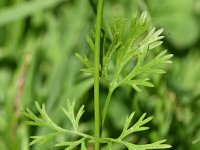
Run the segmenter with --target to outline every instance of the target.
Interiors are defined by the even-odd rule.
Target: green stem
[[[102,117],[102,124],[101,128],[103,129],[104,124],[106,117],[107,112],[111,98],[112,94],[114,90],[113,89],[109,89],[109,90],[105,103],[103,110]]]
[[[100,118],[101,120],[100,113],[99,94],[99,79],[100,61],[100,52],[101,34],[101,26],[102,22],[103,8],[103,0],[98,0],[97,17],[96,25],[95,42],[95,56],[94,73],[94,108],[95,126],[95,138],[99,138],[100,136]],[[99,150],[100,148],[100,143],[96,142],[95,145],[95,150]]]

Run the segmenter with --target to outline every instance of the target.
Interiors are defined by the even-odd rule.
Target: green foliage
[[[127,116],[121,135],[117,138],[116,139],[112,138],[106,138],[102,137],[100,138],[96,138],[90,135],[85,134],[79,130],[79,121],[84,112],[84,106],[80,107],[76,115],[74,114],[75,104],[73,103],[68,103],[67,108],[62,107],[63,112],[65,113],[68,119],[71,123],[73,127],[73,130],[65,129],[62,127],[60,127],[50,118],[46,112],[44,104],[43,104],[41,108],[40,106],[36,101],[35,105],[40,115],[40,117],[36,116],[31,110],[27,109],[24,113],[25,116],[30,119],[30,121],[26,121],[26,124],[34,126],[45,127],[50,129],[54,131],[53,132],[40,136],[30,136],[33,140],[29,145],[37,144],[41,144],[56,137],[61,135],[62,134],[67,135],[72,137],[76,136],[77,140],[73,141],[66,142],[64,141],[59,141],[58,140],[56,144],[53,145],[58,146],[65,147],[65,150],[71,150],[79,146],[81,146],[81,150],[86,150],[86,143],[91,143],[98,142],[102,143],[107,144],[107,150],[112,149],[112,145],[117,144],[121,144],[130,150],[134,149],[137,150],[159,149],[164,149],[172,147],[170,145],[164,144],[165,140],[163,140],[149,144],[137,145],[126,141],[125,137],[129,136],[132,134],[136,132],[143,131],[148,129],[148,127],[144,126],[147,123],[152,120],[152,117],[145,118],[146,114],[143,114],[135,124],[131,125],[134,114],[133,112],[128,118]]]
[[[104,123],[102,137],[113,137],[118,138],[122,132],[126,118],[132,111],[136,112],[128,130],[135,124],[145,111],[149,116],[153,116],[153,120],[142,126],[150,127],[151,130],[147,130],[130,134],[122,140],[137,145],[167,139],[167,143],[177,150],[198,150],[200,146],[198,140],[200,136],[200,108],[200,48],[199,44],[200,28],[200,0],[169,0],[165,1],[159,0],[107,0],[104,5],[104,17],[102,21],[101,66],[100,104],[102,113],[106,98],[110,100]],[[0,150],[33,150],[64,149],[64,147],[57,147],[53,145],[65,142],[81,142],[82,136],[71,134],[61,134],[47,127],[29,126],[25,125],[23,112],[27,106],[39,119],[43,119],[34,106],[35,99],[41,104],[45,102],[46,110],[51,120],[63,129],[75,130],[70,120],[66,119],[66,115],[62,110],[61,105],[67,110],[68,99],[75,99],[76,106],[74,113],[75,119],[78,112],[77,108],[84,104],[85,111],[79,122],[78,129],[84,133],[90,134],[94,133],[93,124],[94,119],[93,112],[93,77],[93,59],[95,31],[91,31],[95,24],[97,0],[0,0]],[[116,90],[108,92],[110,96],[106,95],[116,70],[117,51],[127,42],[131,24],[126,18],[133,18],[145,10],[151,18],[149,27],[145,33],[134,42],[138,51],[139,44],[151,31],[159,33],[159,28],[165,29],[158,37],[162,38],[162,35],[166,37],[163,44],[150,50],[150,47],[145,47],[143,51],[147,51],[142,67],[152,61],[162,50],[169,49],[163,56],[173,52],[173,65],[159,65],[152,68],[161,69],[168,73],[164,75],[152,73],[144,73],[136,75],[131,82],[123,82]],[[118,75],[117,83],[121,82],[135,68],[139,55],[134,55]],[[102,150],[108,149],[121,150],[128,149],[123,144],[110,142],[104,145],[102,141]],[[88,70],[87,64],[83,69],[87,74],[80,73],[81,63],[74,57],[74,53],[84,54],[82,59],[92,68]],[[94,140],[86,138],[84,142],[78,145],[76,149],[80,149],[85,145],[87,149],[93,149]],[[30,136],[37,136],[41,143],[30,145]],[[42,140],[43,135],[47,135],[47,140]],[[91,32],[91,36],[85,35]],[[154,86],[155,88],[145,88]],[[162,42],[162,39],[157,41]]]
[[[152,28],[152,23],[150,19],[148,19],[147,14],[143,13],[140,18],[132,17],[131,24],[127,35],[125,38],[125,30],[127,22],[126,20],[120,17],[116,17],[109,27],[112,33],[112,43],[108,46],[108,50],[102,49],[103,53],[103,62],[101,68],[102,79],[109,83],[108,87],[113,90],[123,84],[127,84],[131,86],[138,91],[141,89],[137,86],[142,86],[153,87],[152,83],[148,81],[148,78],[143,78],[137,79],[143,74],[151,74],[155,73],[158,74],[165,73],[165,71],[156,67],[162,64],[172,63],[169,59],[172,57],[172,54],[166,54],[166,50],[161,52],[154,58],[150,61],[146,63],[146,58],[148,53],[152,53],[151,50],[157,47],[162,44],[162,40],[163,36],[161,36],[163,29],[156,31],[155,32],[155,28]],[[81,56],[80,54],[76,54],[77,58],[85,65],[85,68],[81,70],[89,73],[93,73],[93,69],[92,62],[85,56]],[[132,63],[133,68],[129,69],[129,71],[124,77],[122,72],[128,63]],[[94,43],[92,43],[92,38],[87,38],[90,40],[87,40],[91,48],[93,48]],[[111,69],[110,65],[113,59],[115,60],[115,67],[112,66],[113,71],[110,71]],[[133,63],[132,60],[136,60]]]
[[[24,115],[32,121],[26,121],[26,124],[34,126],[46,127],[54,131],[54,132],[41,136],[32,136],[31,138],[35,139],[29,144],[32,145],[38,143],[42,143],[47,141],[61,134],[74,135],[72,134],[76,135],[83,136],[83,138],[77,141],[73,142],[59,142],[59,144],[54,145],[57,146],[69,146],[65,149],[72,149],[80,144],[82,144],[87,136],[87,135],[82,134],[79,130],[79,128],[78,124],[80,119],[83,114],[84,110],[83,109],[84,107],[82,106],[79,110],[75,118],[74,109],[75,104],[74,103],[70,104],[70,102],[67,106],[67,108],[66,110],[63,106],[62,109],[63,111],[66,115],[68,119],[71,123],[74,129],[73,131],[71,130],[67,130],[61,127],[60,127],[53,122],[51,118],[50,119],[47,113],[44,105],[44,103],[41,108],[40,106],[36,101],[35,105],[37,109],[41,116],[42,117],[37,117],[31,110],[27,109],[25,113],[24,111]],[[84,150],[84,144],[83,146],[82,145],[83,149]]]
[[[72,103],[70,106],[68,103],[67,107],[68,105],[68,109],[66,111],[62,106],[62,109],[63,111],[70,120],[76,132],[77,130],[78,132],[78,126],[80,119],[84,112],[84,106],[81,107],[78,112],[76,118],[74,112],[75,107],[75,103]]]
[[[113,22],[111,23],[110,28],[112,35],[112,43],[108,46],[108,50],[102,48],[103,58],[102,57],[101,71],[102,79],[108,83],[109,92],[103,109],[102,120],[103,120],[102,125],[103,125],[106,117],[108,106],[110,102],[111,96],[115,89],[123,84],[129,85],[137,91],[141,91],[140,86],[153,87],[154,85],[148,80],[150,79],[142,76],[144,74],[150,75],[151,74],[161,74],[166,72],[158,67],[159,65],[164,64],[171,63],[170,58],[174,55],[170,54],[166,54],[166,50],[159,53],[156,57],[151,60],[147,62],[146,61],[148,53],[151,53],[152,49],[153,49],[161,45],[163,36],[161,36],[163,29],[156,31],[154,27],[152,27],[152,22],[147,16],[146,11],[139,17],[134,17],[132,18],[128,34],[129,35],[125,36],[126,23],[125,19],[119,17],[115,18]],[[92,73],[93,68],[92,64],[86,56],[82,56],[79,54],[77,54],[77,58],[87,67],[81,70],[88,73],[90,72]],[[130,68],[127,73],[123,73],[123,71],[126,67],[128,63],[132,63],[133,68]],[[111,72],[108,64],[112,63],[112,60],[115,60],[115,64],[114,68]],[[89,40],[89,45],[93,45],[95,44],[90,42],[93,40]],[[92,48],[94,46],[89,46]]]
[[[113,37],[113,41],[106,53],[103,50],[103,61],[101,65],[101,70],[102,78],[110,83],[108,86],[110,91],[107,98],[103,112],[102,125],[102,130],[105,119],[108,107],[109,102],[113,91],[122,84],[127,84],[131,86],[138,91],[140,91],[138,85],[142,86],[153,87],[153,83],[149,82],[147,78],[141,79],[136,79],[137,76],[145,73],[149,74],[154,73],[160,74],[165,72],[164,71],[156,68],[157,65],[162,64],[171,63],[170,59],[173,55],[166,55],[166,51],[161,52],[154,58],[151,61],[144,64],[147,53],[152,49],[163,43],[160,40],[164,37],[160,35],[162,30],[155,31],[153,27],[147,35],[146,33],[151,26],[151,21],[147,17],[146,13],[144,13],[138,18],[133,18],[131,22],[129,34],[127,36],[124,40],[124,32],[126,25],[124,19],[120,18],[116,18],[111,25],[111,30]],[[144,126],[143,126],[152,119],[151,117],[144,119],[146,114],[143,114],[137,122],[133,126],[131,124],[134,114],[133,112],[126,120],[121,134],[117,139],[100,137],[101,138],[94,137],[90,135],[85,134],[79,131],[79,123],[80,119],[84,112],[84,107],[82,106],[78,111],[77,115],[74,114],[75,104],[76,103],[68,104],[66,111],[63,106],[62,109],[65,114],[70,121],[74,129],[73,131],[67,130],[62,128],[58,126],[50,119],[46,113],[44,104],[41,109],[37,102],[36,107],[40,114],[42,119],[35,116],[28,108],[26,114],[24,115],[33,121],[26,122],[30,125],[47,127],[57,132],[55,132],[42,136],[34,136],[31,138],[35,139],[30,143],[33,144],[40,142],[44,142],[60,134],[65,134],[69,133],[81,136],[77,141],[69,142],[62,142],[55,145],[56,146],[67,146],[66,150],[67,149],[72,149],[80,145],[85,150],[85,143],[86,139],[95,143],[104,143],[108,144],[107,149],[112,149],[112,143],[116,143],[121,144],[129,149],[143,150],[150,149],[161,149],[170,148],[170,146],[166,144],[162,144],[166,141],[162,140],[151,144],[141,145],[136,145],[126,141],[125,138],[131,134],[135,132],[146,130],[149,128]],[[94,68],[92,64],[86,56],[81,56],[80,54],[76,54],[77,58],[87,67],[81,70],[92,74],[94,73]],[[133,69],[124,77],[120,80],[120,75],[122,71],[125,67],[133,58],[137,58]],[[109,78],[109,64],[114,53],[116,53],[116,65],[114,70],[114,74],[111,81]],[[88,36],[87,40],[91,48],[94,48],[92,40]]]
[[[126,119],[125,124],[122,132],[119,138],[119,139],[123,139],[128,135],[135,132],[140,131],[146,130],[149,128],[147,127],[140,127],[145,124],[151,120],[152,120],[152,117],[146,118],[147,119],[143,120],[145,118],[146,114],[143,114],[139,120],[138,119],[138,123],[137,121],[133,126],[129,128],[129,127],[134,115],[134,113],[133,113],[128,117]]]

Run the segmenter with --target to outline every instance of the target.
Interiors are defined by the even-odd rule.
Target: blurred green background
[[[76,58],[74,54],[77,52],[84,54],[89,53],[89,47],[85,39],[86,34],[89,34],[95,25],[95,18],[96,0],[0,0],[0,150],[49,150],[58,149],[53,146],[55,141],[50,141],[41,145],[28,146],[31,135],[39,135],[48,132],[46,129],[27,126],[22,111],[27,107],[35,111],[34,102],[36,100],[40,103],[45,103],[49,115],[58,124],[64,126],[68,126],[68,121],[60,110],[60,106],[66,104],[67,99],[74,99],[78,106],[86,104],[86,111],[82,120],[82,128],[87,132],[93,132],[93,79],[85,75],[80,72],[81,64]],[[143,88],[142,93],[137,93],[130,88],[125,86],[118,89],[113,96],[109,111],[105,134],[115,137],[119,134],[122,128],[125,117],[133,111],[136,111],[136,118],[145,112],[150,116],[154,116],[153,121],[148,124],[151,128],[143,133],[135,134],[131,137],[134,143],[144,143],[159,140],[164,138],[168,140],[167,143],[172,145],[174,150],[199,150],[200,143],[192,144],[192,142],[200,137],[200,0],[105,0],[103,27],[107,30],[112,18],[117,15],[121,15],[128,19],[132,16],[145,10],[148,12],[157,28],[164,28],[164,33],[165,37],[162,49],[168,49],[169,53],[174,54],[173,60],[173,64],[166,67],[167,74],[163,75],[152,76],[153,83],[155,84],[155,88]],[[102,101],[106,98],[107,90],[103,85],[101,88],[101,97]],[[54,140],[66,139],[68,137],[60,137]]]

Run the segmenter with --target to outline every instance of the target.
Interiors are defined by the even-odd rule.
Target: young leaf
[[[165,38],[161,35],[164,29],[160,29],[156,31],[155,27],[152,27],[152,22],[147,16],[146,11],[138,18],[134,17],[132,18],[130,28],[127,36],[124,37],[125,28],[126,24],[122,18],[118,17],[110,27],[113,36],[113,40],[109,50],[108,51],[108,56],[106,55],[104,56],[105,66],[103,66],[104,74],[108,75],[108,62],[111,61],[111,56],[113,56],[113,53],[116,53],[116,61],[115,72],[113,77],[111,83],[116,83],[115,85],[119,86],[124,83],[128,84],[128,82],[135,82],[137,76],[144,74],[154,74],[154,73],[158,74],[165,73],[165,71],[161,69],[156,67],[161,64],[171,63],[170,59],[173,55],[166,55],[166,51],[164,51],[159,54],[148,63],[145,62],[148,53],[150,53],[150,50],[162,44],[162,39]],[[136,63],[132,70],[126,75],[121,77],[121,73],[128,63],[135,58]],[[136,83],[139,85],[151,87],[154,86],[149,82],[144,83],[145,79],[141,79]],[[138,91],[141,89],[136,85],[129,83],[132,87]],[[115,44],[117,46],[117,50],[113,48]],[[120,29],[119,31],[115,28],[117,27]],[[115,41],[118,39],[119,42]],[[151,30],[148,32],[149,28]],[[121,80],[120,82],[120,78],[122,78]]]
[[[121,134],[118,138],[120,140],[121,140],[132,133],[135,132],[146,130],[149,128],[144,126],[142,126],[152,120],[152,117],[147,117],[149,118],[144,119],[146,115],[147,114],[143,114],[140,118],[135,124],[130,127],[129,127],[134,115],[134,113],[133,113],[128,117],[127,118],[125,122],[125,124],[123,130]]]
[[[86,56],[83,56],[77,53],[76,52],[76,57],[87,67],[80,70],[87,73],[93,74],[94,70],[94,66],[93,65],[90,61]]]
[[[147,78],[143,79],[139,79],[126,81],[124,83],[128,84],[128,85],[132,86],[132,89],[133,87],[136,91],[141,92],[141,90],[138,86],[155,87],[154,86],[151,82],[150,83],[148,78]]]
[[[81,107],[78,112],[76,116],[75,116],[74,112],[75,108],[75,103],[70,103],[68,99],[69,104],[68,102],[67,109],[63,108],[63,107],[61,108],[71,122],[73,127],[74,127],[75,131],[78,131],[78,127],[79,121],[84,112],[84,106]]]
[[[95,48],[94,43],[92,39],[93,38],[89,38],[91,37],[87,35],[86,38],[87,41],[92,51],[94,52],[94,48],[95,50],[94,46]]]

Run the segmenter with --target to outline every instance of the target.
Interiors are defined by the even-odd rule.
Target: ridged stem
[[[95,55],[94,72],[94,108],[95,126],[95,138],[100,138],[100,132],[101,118],[100,111],[99,94],[99,80],[100,62],[100,52],[101,34],[101,28],[103,12],[103,0],[98,0],[97,15],[96,24],[95,41]],[[100,150],[100,143],[96,142],[95,145],[95,150]]]

